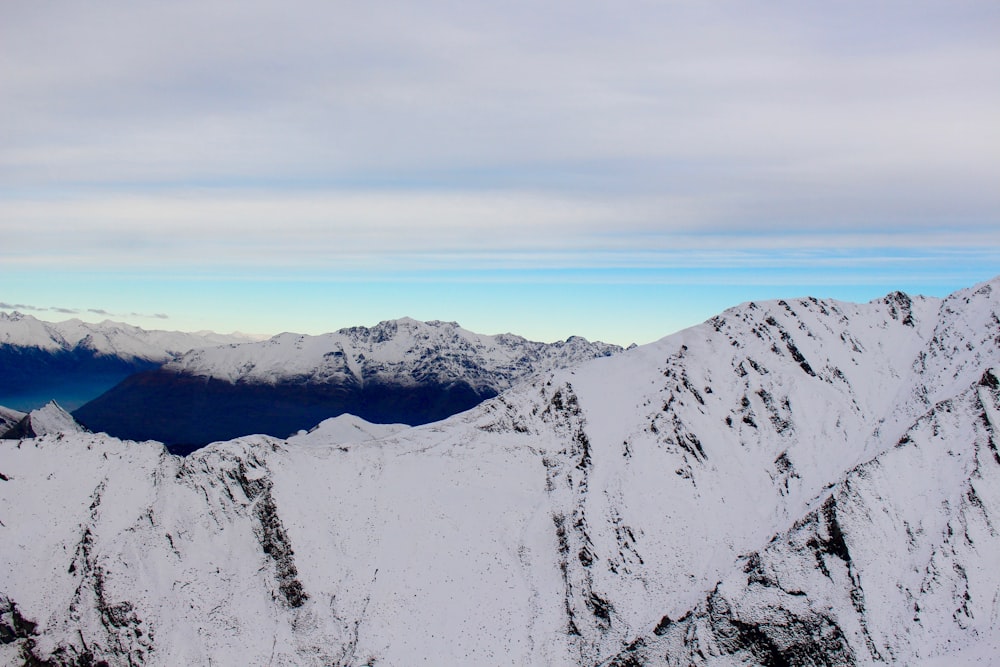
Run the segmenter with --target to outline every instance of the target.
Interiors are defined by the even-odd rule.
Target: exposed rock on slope
[[[1000,280],[937,301],[896,294],[863,306],[810,299],[748,304],[654,344],[531,380],[460,416],[374,441],[304,446],[260,436],[210,446],[181,460],[154,443],[130,443],[90,433],[0,443],[0,604],[7,643],[0,645],[0,659],[59,663],[364,665],[457,664],[567,665],[942,664],[960,657],[972,660],[1000,642],[1000,580],[995,561],[1000,504],[1000,370]]]
[[[160,369],[135,375],[74,413],[89,428],[132,439],[154,439],[168,444],[175,453],[186,453],[209,442],[257,433],[284,437],[331,417],[348,412],[374,423],[403,423],[413,425],[436,421],[472,407],[506,389],[520,378],[622,351],[619,347],[575,338],[552,344],[533,342],[514,335],[483,336],[462,329],[455,323],[400,320],[382,322],[373,328],[355,327],[319,336],[283,334],[264,342],[193,351]]]
[[[1000,609],[1000,573],[995,566],[1000,540],[996,525],[1000,504],[1000,458],[995,447],[1000,415],[997,369],[986,370],[979,385],[934,406],[901,437],[895,447],[853,469],[814,503],[816,507],[760,550],[741,557],[734,568],[698,605],[673,621],[668,614],[608,664],[686,665],[703,663],[774,664],[915,664],[985,643],[990,653],[977,652],[956,664],[973,664],[977,656],[995,655],[1000,642],[997,613]]]

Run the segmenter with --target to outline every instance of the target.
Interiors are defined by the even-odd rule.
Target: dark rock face
[[[73,413],[75,418],[90,430],[105,432],[124,439],[162,441],[172,453],[184,455],[213,441],[226,440],[249,434],[263,434],[284,438],[302,429],[310,428],[327,418],[349,413],[375,423],[402,423],[417,425],[439,420],[470,408],[497,394],[493,389],[475,389],[463,381],[446,384],[436,382],[403,384],[374,380],[363,384],[329,384],[285,382],[274,384],[231,383],[221,380],[155,370],[136,374]]]
[[[277,508],[272,492],[272,481],[267,477],[249,479],[245,467],[241,464],[233,474],[253,508],[253,515],[256,522],[254,532],[263,552],[273,563],[280,594],[289,608],[300,608],[309,597],[298,577],[298,571],[294,561],[294,553]]]
[[[159,363],[138,359],[125,360],[118,357],[100,355],[91,350],[81,347],[53,352],[35,348],[0,344],[0,378],[4,379],[0,392],[0,405],[24,411],[36,408],[53,399],[70,409],[77,407],[106,391],[134,373],[155,368]]]

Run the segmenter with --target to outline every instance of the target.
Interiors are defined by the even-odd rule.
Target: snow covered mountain
[[[0,434],[0,438],[10,439],[33,438],[52,433],[86,432],[86,429],[76,422],[73,417],[53,400],[41,408],[35,409],[24,415]]]
[[[126,324],[108,321],[97,324],[88,323],[75,319],[57,323],[48,323],[18,312],[8,313],[0,312],[0,378],[4,378],[0,390],[0,403],[25,410],[41,406],[54,398],[73,409],[113,386],[132,373],[153,368],[191,349],[249,341],[252,337],[239,334],[225,335],[208,332],[190,333],[148,330]]]
[[[422,322],[405,318],[383,322],[373,327],[355,327],[317,336],[282,334],[262,342],[194,350],[156,370],[135,375],[75,412],[76,418],[93,430],[131,439],[154,439],[169,444],[176,453],[185,453],[210,442],[257,433],[283,437],[333,416],[348,413],[376,423],[424,424],[456,414],[500,393],[523,377],[622,352],[620,347],[574,337],[551,344],[533,342],[512,334],[489,336],[468,332],[452,322]]]
[[[383,665],[926,665],[987,664],[1000,648],[1000,452],[1000,283],[998,279],[940,300],[894,295],[862,305],[812,299],[750,303],[653,344],[531,379],[461,415],[373,440],[321,443],[321,429],[308,443],[257,436],[212,445],[183,459],[157,445],[74,432],[0,444],[0,663],[39,664]]]
[[[206,331],[192,333],[172,331],[148,330],[124,323],[107,320],[96,324],[74,319],[56,323],[45,322],[15,311],[11,313],[0,312],[0,344],[25,348],[35,348],[52,352],[86,349],[98,356],[116,357],[125,360],[137,359],[162,363],[193,349],[250,341],[256,337],[243,334],[222,334]]]

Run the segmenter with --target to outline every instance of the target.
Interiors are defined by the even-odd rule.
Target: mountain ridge
[[[470,332],[451,322],[404,319],[383,321],[372,327],[351,327],[318,336],[284,333],[261,342],[194,350],[154,370],[136,374],[74,412],[77,419],[91,429],[133,439],[155,439],[169,444],[174,452],[187,452],[211,442],[256,433],[284,437],[342,413],[350,413],[374,423],[420,424],[439,420],[467,409],[509,388],[514,382],[528,376],[595,357],[620,353],[620,347],[575,337],[553,343],[534,342],[512,334],[486,335]]]
[[[47,322],[15,310],[9,313],[0,311],[0,345],[37,348],[49,351],[67,351],[77,348],[88,349],[100,355],[117,357],[126,360],[139,359],[147,361],[164,362],[197,346],[208,346],[250,341],[259,337],[239,333],[221,334],[209,331],[189,332],[144,329],[140,327],[108,319],[98,323],[89,323],[75,318],[59,322]]]
[[[1000,425],[1000,278],[937,300],[895,294],[864,304],[808,299],[748,303],[647,346],[531,377],[470,411],[378,440],[297,443],[258,435],[217,443],[180,459],[155,443],[126,442],[98,434],[65,434],[0,444],[0,537],[17,547],[0,553],[0,589],[13,639],[0,654],[69,663],[86,659],[150,664],[268,662],[279,664],[529,664],[544,665],[931,664],[961,657],[972,665],[1000,640],[1000,578],[993,562],[1000,545],[1000,458],[996,428]]]
[[[52,324],[15,311],[11,313],[0,312],[0,375],[5,379],[0,391],[0,403],[22,410],[35,409],[54,399],[72,410],[99,395],[133,373],[155,368],[177,355],[195,347],[216,345],[251,339],[241,334],[192,333],[146,330],[124,323],[107,320],[96,325],[76,319]]]

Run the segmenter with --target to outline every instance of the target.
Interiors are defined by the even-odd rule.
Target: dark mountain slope
[[[91,430],[108,432],[118,437],[134,440],[157,440],[167,445],[172,453],[184,455],[211,442],[252,434],[286,437],[336,415],[352,414],[374,423],[398,423],[417,425],[440,420],[473,407],[498,393],[489,387],[473,387],[459,379],[447,384],[435,382],[405,383],[375,378],[364,383],[328,383],[281,381],[271,384],[243,382],[232,383],[215,378],[195,376],[159,369],[136,374],[74,412],[74,417]]]

